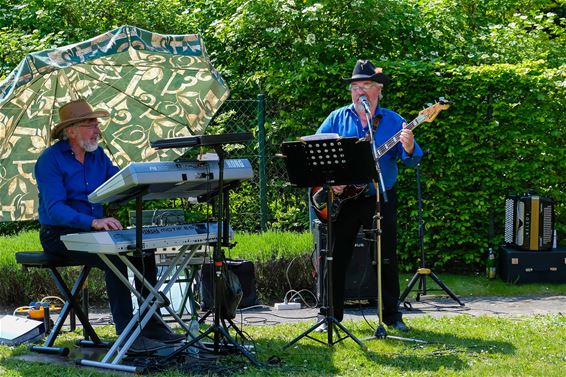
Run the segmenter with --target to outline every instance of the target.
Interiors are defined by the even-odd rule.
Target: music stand
[[[307,187],[322,186],[328,193],[326,203],[328,214],[328,219],[332,219],[332,194],[331,185],[354,184],[365,183],[378,178],[370,143],[364,140],[353,137],[342,138],[334,134],[321,134],[306,137],[299,141],[282,143],[282,148],[290,183],[297,187]],[[325,273],[326,283],[326,316],[283,347],[289,347],[304,337],[323,343],[319,340],[308,335],[320,326],[327,325],[327,345],[331,346],[349,337],[366,351],[367,347],[349,331],[334,317],[333,306],[332,264],[333,260],[333,244],[332,221],[328,221],[327,225]],[[333,335],[334,325],[347,335],[334,341]]]

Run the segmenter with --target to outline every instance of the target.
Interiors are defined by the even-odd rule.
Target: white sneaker
[[[327,317],[321,314],[318,314],[317,317],[317,322],[315,323],[320,323],[321,321],[325,321],[317,327],[316,327],[315,331],[318,332],[327,332],[328,330],[328,322],[325,320],[326,318]]]

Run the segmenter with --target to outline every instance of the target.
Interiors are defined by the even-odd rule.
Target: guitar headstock
[[[450,106],[451,102],[447,100],[443,97],[440,97],[438,101],[434,104],[429,104],[429,107],[419,112],[419,116],[424,116],[423,122],[432,122],[442,110],[447,110]]]

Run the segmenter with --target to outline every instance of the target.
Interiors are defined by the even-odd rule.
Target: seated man
[[[98,118],[110,116],[106,111],[93,111],[90,105],[84,100],[76,100],[66,104],[59,109],[60,121],[51,132],[51,138],[60,140],[46,149],[37,160],[35,172],[39,194],[39,203],[40,241],[45,252],[74,260],[78,263],[104,269],[109,302],[117,335],[121,334],[132,318],[133,310],[130,291],[96,254],[68,250],[60,239],[63,234],[104,230],[115,230],[122,229],[121,223],[114,217],[104,217],[102,205],[88,202],[88,195],[120,169],[114,166],[98,144],[101,133]],[[165,347],[165,343],[175,343],[183,340],[184,336],[172,332],[159,320],[154,317],[131,346],[130,352],[149,352]],[[132,262],[144,272],[146,278],[153,286],[156,282],[156,268],[154,256],[144,258],[132,257]],[[117,257],[111,256],[111,260],[126,277],[127,267]]]

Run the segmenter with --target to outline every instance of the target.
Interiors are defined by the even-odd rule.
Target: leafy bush
[[[422,163],[425,235],[428,259],[435,268],[479,269],[488,243],[497,244],[502,238],[504,198],[509,192],[523,192],[532,187],[556,201],[556,225],[560,240],[566,235],[564,122],[560,122],[564,108],[566,45],[564,28],[565,2],[518,0],[476,1],[368,0],[356,1],[198,0],[190,2],[162,0],[124,1],[24,0],[16,5],[0,0],[4,11],[0,18],[0,74],[5,75],[28,51],[79,41],[126,23],[163,33],[202,33],[213,63],[230,85],[233,98],[255,98],[258,93],[266,93],[268,106],[276,109],[266,122],[267,170],[270,190],[267,194],[270,226],[275,229],[308,229],[304,193],[283,186],[286,180],[283,163],[272,157],[277,153],[281,142],[312,133],[331,110],[350,101],[346,87],[340,79],[348,74],[357,58],[370,58],[392,76],[393,82],[384,92],[383,104],[409,119],[425,104],[442,95],[455,103],[433,123],[415,131],[419,144],[432,152]],[[418,233],[414,170],[402,169],[399,179],[399,237],[402,267],[410,271],[418,259]],[[234,199],[234,216],[244,229],[257,231],[259,210],[253,197],[259,195],[253,186],[245,187]],[[248,113],[243,124],[257,135],[256,125]],[[234,118],[227,115],[216,131],[227,130]],[[491,241],[488,228],[493,217],[495,235]]]

